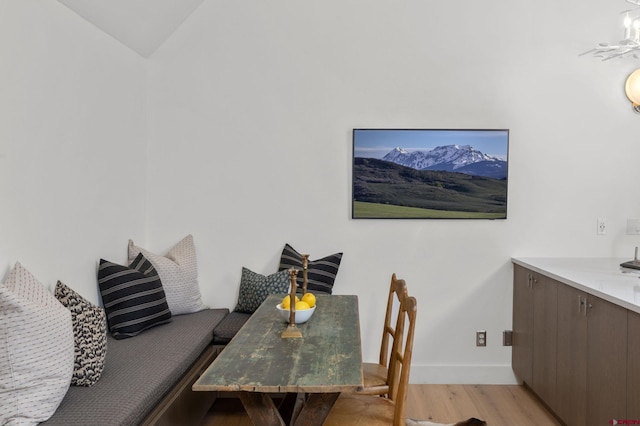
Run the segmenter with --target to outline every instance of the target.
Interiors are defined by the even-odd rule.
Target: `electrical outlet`
[[[485,347],[486,345],[486,331],[484,330],[480,330],[476,332],[476,346],[481,347]]]
[[[604,218],[598,218],[597,221],[597,235],[605,235],[606,233],[606,219]]]

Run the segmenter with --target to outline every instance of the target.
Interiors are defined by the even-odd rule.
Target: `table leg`
[[[240,392],[240,399],[253,424],[259,426],[286,426],[287,424],[283,419],[280,411],[287,417],[292,416],[287,421],[290,426],[321,426],[331,410],[340,393],[313,393],[305,395],[304,393],[286,395],[279,411],[272,399],[268,394],[257,392]]]
[[[305,403],[306,397],[306,393],[286,393],[278,406],[278,410],[280,414],[286,425],[290,426],[294,426],[295,419],[297,418]]]
[[[335,393],[310,393],[296,419],[292,419],[291,423],[297,426],[313,426],[322,425],[340,394],[339,392]]]
[[[270,396],[264,393],[256,392],[240,392],[240,399],[251,420],[254,425],[267,426],[286,426],[280,415],[277,408]]]

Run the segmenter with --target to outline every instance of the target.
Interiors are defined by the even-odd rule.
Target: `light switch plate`
[[[634,219],[628,218],[627,221],[627,229],[626,234],[629,235],[640,235],[640,219]]]

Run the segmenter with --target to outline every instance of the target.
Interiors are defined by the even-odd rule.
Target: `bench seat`
[[[192,314],[173,316],[171,322],[150,329],[132,338],[116,340],[108,336],[105,368],[99,381],[91,387],[83,387],[71,386],[56,412],[44,425],[85,426],[90,424],[96,426],[137,425],[143,423],[148,414],[153,411],[212,343],[214,329],[229,313],[229,309],[208,309]]]
[[[222,320],[215,328],[213,334],[214,344],[228,344],[231,340],[247,321],[251,316],[251,314],[241,312],[233,311]]]

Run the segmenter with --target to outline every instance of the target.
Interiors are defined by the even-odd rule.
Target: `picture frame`
[[[353,147],[352,188],[352,219],[507,219],[509,129],[392,129],[354,128],[352,133]]]

